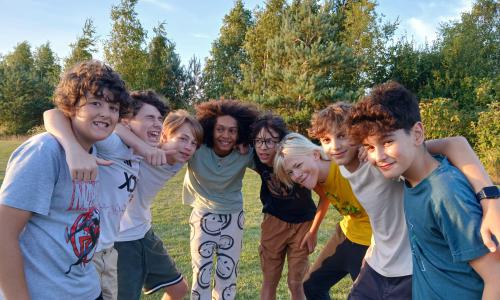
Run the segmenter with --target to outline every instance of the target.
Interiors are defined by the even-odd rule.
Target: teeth
[[[106,122],[96,121],[94,123],[95,126],[100,127],[107,127],[109,126]]]

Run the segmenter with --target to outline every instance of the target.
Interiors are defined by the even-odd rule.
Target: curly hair
[[[402,85],[394,81],[390,81],[374,87],[369,95],[365,97],[355,105],[350,115],[349,127],[349,134],[354,141],[361,143],[367,136],[375,136],[382,137],[396,130],[403,129],[408,133],[415,124],[421,120],[418,102],[415,96]]]
[[[163,118],[169,113],[170,108],[166,102],[167,102],[163,97],[152,90],[145,90],[141,91],[132,91],[130,94],[131,99],[130,112],[132,116],[136,116],[137,114],[144,104],[148,104],[153,106],[158,109],[158,110]]]
[[[251,134],[251,139],[254,140],[262,129],[270,130],[269,129],[274,131],[278,134],[277,138],[281,141],[285,135],[289,133],[287,126],[284,120],[280,116],[274,115],[270,113],[264,113],[252,124],[251,129],[252,129]]]
[[[97,60],[89,60],[80,63],[71,68],[63,74],[59,83],[55,90],[53,102],[67,117],[73,116],[79,106],[85,105],[87,96],[92,96],[100,98],[112,103],[119,103],[119,114],[121,118],[128,113],[130,102],[130,98],[125,84],[118,73],[109,66],[104,63]],[[112,97],[107,97],[104,93],[105,88],[111,93]]]
[[[161,136],[160,142],[165,143],[179,128],[185,124],[189,124],[194,137],[197,142],[199,147],[203,141],[203,129],[198,121],[185,110],[179,109],[180,110],[171,111],[167,116],[164,121]]]
[[[332,104],[331,104],[322,110],[313,114],[311,121],[311,127],[307,129],[308,134],[311,138],[319,140],[327,134],[332,132],[334,130],[343,131],[348,129],[349,114],[351,113],[352,105],[344,102],[337,102]]]
[[[195,107],[196,111],[196,116],[204,131],[204,144],[210,148],[214,145],[213,136],[214,128],[217,118],[221,116],[230,116],[237,121],[238,129],[238,138],[236,142],[238,144],[249,144],[251,141],[250,132],[251,134],[251,126],[257,118],[258,114],[257,108],[253,105],[236,100],[227,100],[223,99],[221,100],[212,100],[199,104]]]

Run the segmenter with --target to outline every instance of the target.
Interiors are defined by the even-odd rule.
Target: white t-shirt
[[[372,269],[380,274],[387,277],[395,277],[412,275],[412,260],[407,228],[405,219],[403,203],[403,181],[386,179],[377,168],[369,163],[363,163],[356,171],[352,173],[342,166],[340,168],[341,173],[345,178],[349,180],[352,189],[359,201],[369,216],[373,234],[371,244],[366,253],[365,259]]]
[[[133,154],[133,150],[123,143],[119,136],[113,133],[106,139],[95,144],[97,151],[97,156],[103,159],[112,161],[114,163],[109,166],[99,166],[100,181],[99,202],[99,208],[101,216],[101,222],[100,227],[101,229],[97,252],[112,247],[118,235],[120,228],[120,221],[126,209],[127,205],[133,197],[133,192],[136,187],[139,170],[140,157]]]
[[[139,170],[138,183],[134,196],[127,207],[120,224],[120,231],[117,241],[131,241],[143,238],[151,227],[151,204],[157,194],[167,181],[172,177],[182,168],[183,164],[179,163],[172,165],[165,164],[164,166],[155,167],[143,161],[141,162]]]

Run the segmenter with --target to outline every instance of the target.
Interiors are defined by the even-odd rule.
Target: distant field
[[[191,281],[192,270],[190,265],[189,244],[189,229],[188,220],[191,209],[181,204],[181,187],[185,169],[168,182],[158,195],[152,211],[155,231],[163,240],[169,252],[176,262],[182,273]],[[260,260],[258,254],[258,248],[260,232],[261,212],[261,205],[259,197],[260,180],[254,171],[248,170],[244,180],[245,221],[244,243],[239,272],[237,299],[243,299],[252,300],[259,299],[259,293],[261,285],[262,275],[260,268]],[[331,209],[320,229],[318,245],[315,251],[311,256],[311,260],[315,258],[326,241],[339,216],[335,211]],[[0,141],[0,182],[3,178],[5,173],[5,167],[10,154],[21,142],[17,141]],[[346,299],[351,283],[350,278],[346,278],[330,291],[332,299]],[[286,283],[286,267],[279,287],[277,299],[289,299]],[[146,300],[161,299],[160,295],[142,296]]]

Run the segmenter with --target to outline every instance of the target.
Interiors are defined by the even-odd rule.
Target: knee
[[[174,285],[165,288],[165,292],[163,297],[162,300],[178,300],[183,299],[183,297],[187,294],[188,290],[188,285],[186,279],[182,278],[184,279],[180,282]]]
[[[299,281],[288,281],[288,287],[292,295],[299,295],[304,293],[303,283]]]

